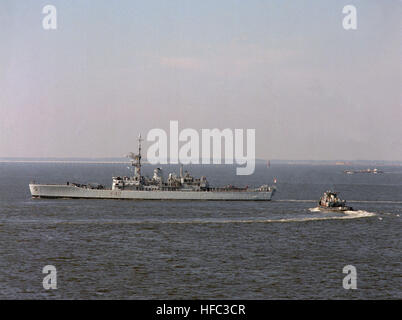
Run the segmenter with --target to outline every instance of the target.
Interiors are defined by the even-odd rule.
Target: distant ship
[[[205,176],[198,178],[192,177],[187,171],[183,172],[183,166],[180,167],[180,173],[178,177],[175,173],[169,173],[166,182],[163,177],[163,173],[161,168],[155,168],[153,174],[153,178],[146,178],[141,173],[141,134],[138,139],[138,155],[130,153],[131,163],[134,168],[134,175],[130,177],[112,177],[112,189],[106,189],[103,185],[93,184],[86,185],[68,182],[64,184],[43,184],[31,183],[29,186],[32,197],[37,198],[75,198],[98,199],[120,199],[153,200],[257,200],[270,201],[276,190],[275,186],[263,185],[257,188],[239,187],[229,185],[222,187],[214,187],[210,186]]]
[[[376,174],[380,174],[384,173],[383,171],[379,170],[376,168],[372,169],[368,168],[369,169],[357,170],[344,170],[344,173],[348,174],[365,173]]]
[[[319,202],[319,209],[323,211],[353,211],[352,207],[346,205],[346,201],[339,198],[336,192],[330,191],[326,191],[320,199]]]

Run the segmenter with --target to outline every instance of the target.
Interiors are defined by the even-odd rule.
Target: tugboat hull
[[[322,211],[327,211],[338,212],[349,211],[353,211],[353,208],[351,207],[346,206],[340,207],[331,207],[321,206],[321,204],[318,208]]]

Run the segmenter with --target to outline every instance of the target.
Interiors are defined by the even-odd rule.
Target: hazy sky
[[[0,0],[0,157],[77,157],[122,156],[136,149],[136,136],[141,132],[144,136],[152,128],[168,128],[170,120],[178,120],[180,128],[256,128],[256,157],[269,159],[369,159],[402,160],[402,106],[401,93],[402,75],[401,54],[402,2],[397,0],[300,1],[290,0],[215,1],[205,0],[126,1],[50,0],[44,1],[22,0]],[[58,29],[47,31],[42,28],[42,9],[47,3],[57,7]],[[347,3],[357,6],[357,30],[345,31],[342,26],[342,9]]]

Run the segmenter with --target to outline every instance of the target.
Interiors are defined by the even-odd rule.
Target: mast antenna
[[[138,139],[138,155],[135,156],[136,163],[135,164],[135,177],[139,180],[141,180],[141,143],[143,140],[141,136],[141,134],[139,134]]]
[[[141,136],[141,134],[139,134],[138,139],[138,155],[141,160],[141,143],[143,140]]]

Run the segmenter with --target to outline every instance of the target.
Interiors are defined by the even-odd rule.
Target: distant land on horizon
[[[298,160],[278,159],[266,160],[256,158],[256,165],[268,164],[269,160],[270,165],[275,164],[302,165],[337,165],[342,166],[365,165],[371,165],[380,166],[393,165],[402,166],[402,160]],[[123,157],[98,157],[94,158],[86,157],[0,157],[0,162],[39,163],[43,162],[58,163],[130,163],[130,159]],[[142,159],[144,164],[148,163],[146,159]],[[224,159],[222,159],[222,164],[224,164]]]

